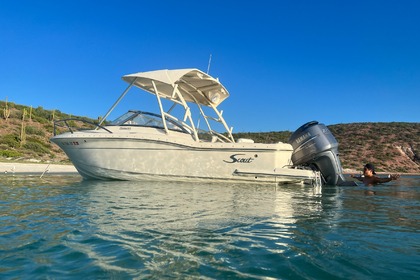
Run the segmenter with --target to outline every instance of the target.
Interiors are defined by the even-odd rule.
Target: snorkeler
[[[373,165],[369,163],[364,166],[363,171],[363,176],[357,176],[351,175],[351,177],[356,179],[362,182],[367,186],[372,186],[377,184],[389,182],[393,180],[397,180],[400,176],[399,174],[393,174],[388,176],[390,177],[386,178],[380,178],[373,175],[376,175],[376,173]]]

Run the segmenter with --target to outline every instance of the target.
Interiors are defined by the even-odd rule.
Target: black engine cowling
[[[325,184],[332,185],[338,185],[345,182],[342,172],[342,169],[338,154],[338,142],[328,128],[324,124],[313,121],[303,125],[294,132],[288,141],[293,147],[292,161],[294,165],[304,166],[308,166],[315,170],[319,170],[321,173]]]

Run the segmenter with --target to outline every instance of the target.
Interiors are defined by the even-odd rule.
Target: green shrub
[[[0,156],[3,157],[9,158],[10,157],[18,157],[22,156],[22,153],[19,152],[14,150],[0,150]]]
[[[26,133],[29,135],[34,135],[45,136],[45,132],[42,130],[32,126],[27,126],[26,129]]]
[[[45,154],[49,154],[50,152],[50,150],[46,147],[40,143],[35,141],[29,141],[23,145],[24,148],[32,151],[41,156]]]
[[[7,134],[2,136],[1,141],[2,144],[6,144],[8,146],[12,148],[17,148],[21,145],[20,144],[19,136],[14,134]]]
[[[407,168],[403,167],[401,167],[397,166],[396,168],[395,166],[395,172],[399,173],[403,173],[407,172]]]
[[[38,123],[45,124],[49,122],[50,121],[44,118],[39,116],[33,115],[32,117],[33,121],[40,122]]]
[[[52,132],[54,127],[52,123],[50,122],[49,122],[45,124],[44,127],[48,132]]]
[[[33,111],[34,116],[41,117],[39,118],[47,119],[49,118],[51,113],[49,111],[42,109],[44,108],[40,106],[36,108]]]

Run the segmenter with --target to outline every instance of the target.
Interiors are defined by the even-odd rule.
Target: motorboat
[[[315,121],[306,123],[293,133],[288,143],[256,143],[250,139],[235,139],[219,107],[229,96],[229,92],[217,79],[198,69],[178,69],[143,72],[126,75],[121,78],[129,85],[98,123],[81,120],[93,126],[89,129],[77,130],[72,127],[73,119],[57,120],[54,125],[54,136],[50,139],[65,152],[78,171],[85,179],[120,180],[194,180],[291,183],[303,183],[315,185],[329,184],[334,185],[344,181],[341,165],[338,155],[338,143],[326,126]],[[133,88],[143,93],[154,95],[156,102],[154,111],[136,108],[111,121],[106,119]],[[67,131],[63,132],[63,126]]]

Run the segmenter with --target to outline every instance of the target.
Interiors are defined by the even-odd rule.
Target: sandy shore
[[[0,174],[6,174],[15,173],[17,174],[21,173],[36,174],[41,174],[45,172],[48,173],[72,173],[77,174],[77,171],[73,165],[47,164],[49,163],[31,163],[9,162],[0,162]]]

